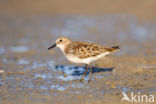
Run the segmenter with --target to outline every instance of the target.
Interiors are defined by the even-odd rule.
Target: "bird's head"
[[[71,42],[68,38],[64,37],[59,37],[53,45],[48,48],[48,50],[49,50],[55,47],[59,47],[62,51],[66,45],[67,46],[70,42],[71,44]]]

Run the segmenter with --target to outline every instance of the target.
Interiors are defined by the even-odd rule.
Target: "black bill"
[[[52,49],[52,48],[56,47],[56,42],[55,44],[49,47],[48,50]]]

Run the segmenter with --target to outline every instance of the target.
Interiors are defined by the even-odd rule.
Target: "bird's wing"
[[[66,53],[70,54],[75,55],[78,57],[83,59],[84,58],[93,57],[101,54],[105,52],[108,52],[108,48],[107,47],[103,47],[99,45],[88,42],[74,42],[68,46],[69,47],[65,49]]]

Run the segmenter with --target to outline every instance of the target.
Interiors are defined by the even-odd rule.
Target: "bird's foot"
[[[85,79],[80,79],[80,81],[81,83],[85,81]]]
[[[88,82],[89,84],[91,81],[91,79],[89,79]]]

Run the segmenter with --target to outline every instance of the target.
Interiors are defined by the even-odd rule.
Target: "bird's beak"
[[[49,50],[53,48],[56,47],[56,43],[54,44],[47,49]]]

